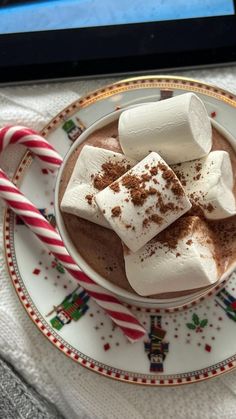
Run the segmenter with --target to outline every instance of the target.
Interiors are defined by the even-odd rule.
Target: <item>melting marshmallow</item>
[[[228,152],[220,150],[209,153],[207,157],[193,161],[187,162],[172,166],[173,169],[177,174],[184,187],[185,191],[190,199],[201,207],[206,218],[211,219],[222,219],[236,215],[236,204],[233,192],[234,181],[231,162]]]
[[[124,249],[125,268],[128,281],[132,287],[139,295],[144,296],[172,292],[191,290],[208,286],[214,283],[218,280],[218,273],[217,264],[215,258],[215,251],[214,244],[207,226],[205,222],[198,217],[194,216],[181,217],[177,222],[144,246],[136,253]],[[180,231],[186,232],[181,238]]]
[[[204,105],[202,101],[193,93],[185,93],[172,98],[153,103],[147,104],[126,110],[120,115],[118,128],[120,144],[124,154],[132,158],[139,160],[145,157],[152,151],[159,153],[164,160],[169,164],[173,164],[200,158],[206,155],[210,152],[212,145],[212,132],[210,120]]]
[[[179,180],[171,169],[157,153],[153,152],[116,181],[95,196],[95,201],[112,229],[116,232],[129,249],[135,252],[143,246],[156,235],[181,216],[191,208],[190,202],[186,196]]]
[[[74,168],[72,175],[68,184],[61,203],[61,211],[73,214],[102,226],[109,228],[109,224],[98,207],[94,199],[95,194],[119,177],[133,166],[136,162],[119,153],[96,147],[85,145],[80,153]],[[108,166],[106,171],[107,164]]]

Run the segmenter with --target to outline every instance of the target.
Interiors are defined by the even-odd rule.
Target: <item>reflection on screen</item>
[[[95,26],[112,25],[143,22],[182,19],[226,15],[230,15],[234,13],[234,4],[232,0],[147,0],[46,0],[29,0],[0,0],[0,33],[29,32],[47,30],[88,27]]]

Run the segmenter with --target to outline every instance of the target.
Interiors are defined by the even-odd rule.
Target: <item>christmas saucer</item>
[[[31,319],[52,344],[76,362],[98,373],[118,380],[140,384],[164,386],[197,382],[216,376],[233,369],[236,364],[236,340],[235,336],[236,308],[236,277],[234,273],[221,288],[215,289],[202,296],[196,301],[179,309],[131,307],[148,331],[148,337],[139,343],[132,344],[128,343],[122,333],[89,297],[65,272],[62,266],[44,248],[23,223],[8,210],[6,210],[4,232],[5,239],[6,257],[10,275],[18,296]],[[228,92],[216,87],[188,79],[161,76],[155,77],[128,79],[96,91],[72,104],[53,119],[42,132],[62,155],[66,153],[71,144],[81,133],[87,127],[100,118],[118,109],[138,103],[160,100],[189,91],[196,92],[204,102],[210,116],[236,137],[234,117],[236,105],[236,97]],[[27,153],[20,164],[14,177],[15,184],[21,184],[21,189],[36,205],[52,224],[55,224],[54,209],[54,198],[55,176],[44,170]]]

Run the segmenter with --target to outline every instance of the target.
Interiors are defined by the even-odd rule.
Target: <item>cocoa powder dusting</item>
[[[154,187],[149,187],[148,192],[149,195],[155,195],[157,193],[157,189],[153,188]]]
[[[142,206],[144,203],[148,195],[147,190],[146,192],[144,188],[139,188],[141,189],[132,189],[130,193],[131,195],[131,201],[132,201],[134,205],[138,206]]]
[[[171,187],[171,191],[172,191],[174,195],[178,196],[182,196],[184,195],[184,191],[182,187],[176,179],[173,181],[173,185]]]
[[[173,203],[164,203],[163,198],[158,190],[152,187],[146,188],[146,182],[149,182],[151,178],[155,184],[159,183],[155,177],[160,169],[163,173],[162,172],[162,176],[166,184],[163,190],[171,188],[172,193],[176,196],[181,197],[184,195],[184,191],[178,179],[175,174],[168,166],[163,163],[158,162],[157,166],[151,167],[149,171],[150,175],[146,173],[144,173],[140,176],[135,175],[130,173],[124,176],[122,180],[122,185],[130,190],[131,200],[133,204],[138,206],[142,206],[149,195],[158,195],[157,206],[163,214],[171,210],[178,210],[178,207],[175,207]]]
[[[190,201],[192,206],[190,210],[189,210],[187,214],[190,215],[195,216],[195,215],[202,219],[205,219],[204,213],[202,208],[201,207],[198,203],[196,199],[196,202],[195,200],[191,198]]]
[[[166,180],[166,188],[168,189],[170,188],[174,195],[178,196],[180,197],[184,195],[184,191],[182,186],[179,182],[178,178],[177,173],[175,173],[164,164],[163,163],[159,163],[158,165],[158,169],[162,170],[162,178]],[[180,177],[180,173],[178,173]]]
[[[125,225],[126,229],[128,229],[132,228],[132,225],[131,224],[127,224]]]
[[[201,174],[199,173],[198,173],[195,178],[195,180],[199,180],[201,178]]]
[[[205,209],[209,212],[211,213],[214,209],[213,205],[210,203],[206,206],[206,208]]]
[[[163,171],[165,171],[169,170],[166,164],[159,162],[158,164],[158,168]]]
[[[228,260],[229,257],[233,255],[232,249],[232,245],[236,240],[236,216],[226,219],[222,220],[212,221],[208,220],[207,222],[210,230],[214,233],[215,246],[217,246],[219,255],[218,260],[221,261]]]
[[[160,213],[165,214],[169,211],[173,211],[175,208],[175,207],[174,203],[170,202],[165,203],[162,196],[160,192],[157,192],[158,197],[156,207],[157,208],[159,209]]]
[[[124,176],[122,180],[122,185],[126,187],[128,189],[138,188],[140,184],[140,181],[137,176],[131,174],[127,174],[129,175]]]
[[[184,180],[185,178],[184,174],[180,171],[179,170],[175,170],[175,174],[180,181],[182,182],[183,178]]]
[[[122,178],[122,185],[129,189],[131,197],[131,200],[135,206],[142,206],[146,199],[148,195],[148,191],[145,190],[145,186],[142,185],[143,181],[143,179],[131,174],[128,174]]]
[[[188,214],[191,215],[196,215],[203,219],[205,219],[204,210],[208,211],[210,213],[214,211],[214,207],[211,203],[205,204],[201,202],[199,202],[200,198],[199,197],[194,195],[195,194],[191,194],[190,197],[190,201],[192,205],[192,207],[189,211]]]
[[[164,168],[166,169],[164,170],[163,171],[162,178],[170,182],[174,180],[172,179],[176,179],[174,172],[172,170]]]
[[[153,176],[157,175],[158,171],[158,168],[155,166],[151,168],[150,171],[151,175]]]
[[[115,192],[117,193],[120,192],[120,187],[118,182],[116,182],[110,185],[110,189],[111,189]]]
[[[163,218],[156,214],[154,214],[150,216],[151,221],[152,221],[157,224],[161,224],[163,220]]]
[[[172,249],[176,249],[178,242],[183,238],[188,235],[188,234],[191,230],[192,226],[192,217],[186,216],[182,216],[184,217],[181,217],[168,227],[156,236],[156,240],[166,246],[167,248]]]
[[[92,206],[93,195],[89,195],[89,194],[85,196],[85,198],[90,206],[91,204]]]
[[[196,164],[195,167],[196,171],[199,172],[202,168],[202,162],[201,164],[200,162]]]
[[[101,190],[102,190],[108,186],[128,171],[131,167],[129,164],[127,164],[119,162],[107,162],[102,165],[102,170],[103,172],[98,174],[94,176],[93,180],[93,184],[96,189]]]
[[[112,211],[112,217],[117,217],[121,214],[121,210],[120,206],[115,206],[117,207],[112,208],[111,213]]]
[[[151,176],[146,173],[147,174],[142,174],[141,177],[144,182],[150,181],[149,180],[153,177]]]
[[[211,246],[213,257],[215,259],[218,269],[219,275],[223,272],[222,267],[223,267],[222,260],[222,246],[216,234],[220,232],[214,231],[214,226],[220,228],[218,223],[208,223],[205,219],[204,221],[196,216],[184,215],[160,233],[146,245],[146,253],[145,258],[151,257],[155,253],[164,246],[166,247],[166,252],[176,250],[179,242],[180,241],[193,232],[199,233],[199,239],[201,244],[207,246]],[[192,239],[188,239],[185,243],[189,246],[193,244]],[[236,229],[232,228],[232,233],[236,239]],[[229,239],[229,231],[231,228],[229,227],[225,236]],[[225,230],[225,225],[223,222],[221,228]],[[178,257],[181,255],[178,251],[175,256]]]
[[[153,214],[149,217],[144,219],[143,222],[143,227],[145,228],[149,226],[151,222],[153,222],[159,225],[162,223],[163,219],[162,217],[161,217],[157,214]]]
[[[143,221],[143,227],[147,227],[149,224],[149,218],[145,218]]]

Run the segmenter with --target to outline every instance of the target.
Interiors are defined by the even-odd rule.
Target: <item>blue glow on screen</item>
[[[38,0],[39,1],[12,2],[12,5],[0,6],[0,33],[30,32],[35,31],[75,28],[109,25],[156,21],[171,20],[213,16],[230,15],[234,14],[234,5],[233,0],[125,0],[52,0],[48,1]]]

